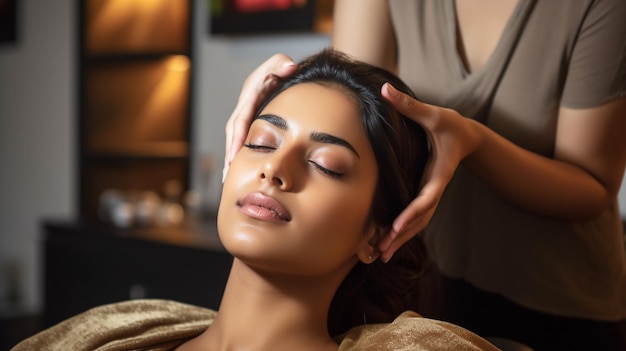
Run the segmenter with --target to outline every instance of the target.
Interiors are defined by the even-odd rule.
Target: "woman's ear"
[[[380,253],[377,248],[377,244],[381,237],[381,228],[373,224],[372,224],[368,230],[366,238],[361,248],[358,253],[359,260],[366,264],[370,264],[380,257]]]

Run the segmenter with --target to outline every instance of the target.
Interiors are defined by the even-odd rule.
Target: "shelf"
[[[155,158],[159,159],[164,158],[185,158],[189,156],[188,142],[159,142],[129,143],[125,144],[121,143],[116,143],[112,141],[107,145],[92,146],[87,148],[85,156],[91,159],[128,158],[144,158],[146,159]]]
[[[89,54],[84,56],[84,60],[89,64],[99,64],[114,63],[128,61],[154,61],[179,56],[188,57],[188,53],[184,51],[163,51],[161,52],[134,52],[112,53]]]
[[[118,158],[94,159],[90,158],[85,161],[85,167],[83,185],[85,190],[82,194],[83,200],[83,218],[92,221],[98,221],[99,205],[99,200],[102,193],[108,190],[116,190],[124,192],[141,191],[153,191],[163,198],[165,185],[172,180],[180,180],[184,187],[184,181],[188,176],[188,159],[142,159]]]
[[[78,50],[79,73],[78,96],[79,184],[78,195],[80,218],[97,222],[100,196],[105,190],[134,191],[152,191],[162,195],[165,184],[174,181],[181,185],[182,192],[189,190],[192,154],[191,137],[192,59],[192,0],[75,0],[78,8],[79,35]]]
[[[106,64],[91,66],[86,69],[85,104],[85,111],[89,118],[84,121],[84,130],[87,150],[98,149],[102,145],[140,145],[144,143],[156,141],[187,141],[187,123],[189,107],[189,69],[177,70],[175,65],[180,64],[183,69],[186,61],[178,62],[179,56],[169,58],[145,63],[133,61],[116,64]]]
[[[105,53],[162,52],[166,51],[181,52],[187,52],[189,48],[189,34],[190,6],[189,1],[154,0],[146,1],[112,0],[87,0],[85,7],[85,26],[86,34],[89,39],[85,46],[85,51],[88,55]]]

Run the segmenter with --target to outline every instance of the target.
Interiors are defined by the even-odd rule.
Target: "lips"
[[[258,193],[252,193],[247,195],[238,202],[238,205],[243,213],[253,218],[261,220],[277,222],[287,222],[291,221],[291,216],[284,206],[273,197],[257,192]]]

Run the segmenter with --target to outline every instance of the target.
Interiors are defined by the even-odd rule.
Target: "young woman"
[[[88,345],[87,349],[156,349],[185,351],[206,350],[342,350],[421,349],[490,350],[496,348],[480,337],[454,325],[422,318],[412,312],[403,312],[416,307],[418,275],[426,263],[420,238],[413,239],[386,264],[379,261],[378,241],[390,228],[396,216],[416,196],[429,152],[425,134],[417,124],[395,112],[380,94],[380,86],[388,82],[406,93],[411,92],[401,81],[387,71],[362,63],[353,62],[332,51],[323,51],[300,64],[297,70],[261,107],[250,127],[243,147],[234,158],[224,182],[218,217],[218,231],[225,248],[235,257],[218,313],[191,306],[165,301],[137,301],[105,306],[69,320],[18,345],[15,350],[35,349],[79,349],[78,345]]]

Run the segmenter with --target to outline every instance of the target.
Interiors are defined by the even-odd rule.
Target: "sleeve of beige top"
[[[626,0],[598,0],[591,6],[581,26],[577,41],[574,46],[567,74],[562,101],[563,106],[571,108],[589,108],[598,106],[615,99],[626,95],[626,20]]]

